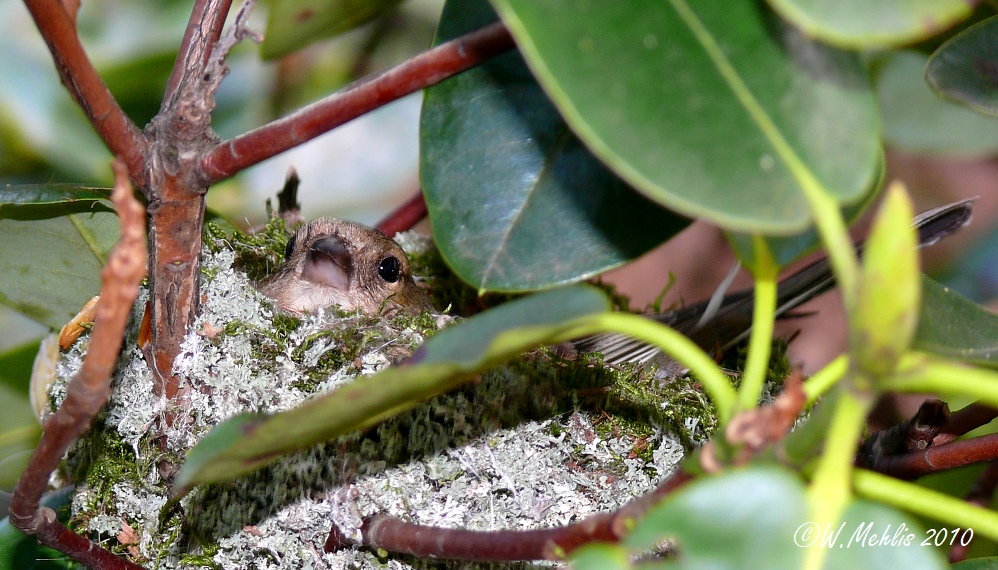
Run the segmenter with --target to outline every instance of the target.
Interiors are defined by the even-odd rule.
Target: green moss
[[[290,235],[282,218],[271,218],[262,230],[252,234],[245,233],[227,224],[211,222],[205,225],[204,243],[209,250],[216,253],[226,248],[235,251],[235,267],[245,272],[251,281],[258,281],[264,278],[283,261],[283,255]]]

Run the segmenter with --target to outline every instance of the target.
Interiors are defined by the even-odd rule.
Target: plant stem
[[[435,47],[378,76],[363,79],[336,93],[283,118],[222,143],[205,155],[201,164],[205,176],[210,183],[225,179],[246,168],[301,144],[370,111],[409,94],[442,81],[507,51],[515,47],[512,38],[502,23],[495,23]]]
[[[892,505],[910,512],[962,528],[971,528],[975,534],[979,533],[993,540],[998,540],[998,513],[917,485],[870,471],[858,469],[852,473],[853,486],[857,493],[871,499]]]
[[[427,216],[427,206],[423,194],[420,190],[411,198],[388,214],[377,224],[376,228],[387,235],[392,236],[399,232],[406,231],[410,229]]]
[[[998,372],[951,362],[920,353],[909,353],[902,360],[895,375],[880,380],[879,388],[886,391],[924,393],[937,393],[943,396],[951,396],[965,398],[975,398],[991,406],[998,407]]]
[[[753,408],[758,404],[767,375],[771,351],[776,308],[778,267],[764,238],[755,234],[753,241],[755,263],[753,269],[755,281],[754,310],[747,357],[739,393],[739,407],[744,410]]]
[[[874,401],[872,393],[853,391],[858,382],[847,382],[841,385],[835,396],[833,415],[825,443],[811,482],[809,497],[811,518],[821,527],[837,522],[851,497],[850,483],[857,446],[864,429],[866,417]],[[828,549],[815,546],[807,550],[805,568],[816,569],[821,568]]]
[[[587,320],[587,325],[591,323],[596,326],[589,326],[577,336],[583,336],[600,332],[618,332],[655,346],[688,368],[702,385],[716,407],[720,423],[725,424],[732,416],[737,396],[730,380],[710,357],[690,339],[678,332],[664,325],[642,316],[625,313],[602,313]]]
[[[841,355],[835,359],[805,381],[804,388],[807,398],[807,405],[811,405],[831,388],[846,374],[848,367],[848,356]]]
[[[177,104],[183,81],[191,69],[203,69],[207,66],[213,47],[221,36],[226,17],[230,9],[232,0],[195,0],[189,20],[173,67],[167,85],[161,109],[165,111]]]
[[[25,4],[50,51],[63,84],[83,111],[99,136],[114,155],[124,162],[131,178],[144,189],[147,184],[145,167],[148,143],[143,134],[123,111],[103,82],[87,56],[77,34],[74,22],[58,0],[25,0]]]

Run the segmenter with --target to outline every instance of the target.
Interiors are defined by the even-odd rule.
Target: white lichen
[[[483,377],[479,383],[437,398],[382,424],[367,434],[355,434],[296,453],[235,482],[196,489],[177,504],[167,504],[169,484],[183,455],[216,424],[246,410],[271,413],[293,408],[314,395],[387,367],[423,342],[426,330],[332,310],[279,324],[271,305],[233,265],[234,253],[224,250],[203,253],[202,311],[193,330],[185,339],[173,369],[183,381],[182,397],[171,403],[155,396],[154,379],[140,349],[126,350],[116,372],[112,396],[92,434],[71,451],[69,466],[85,465],[86,478],[78,482],[72,510],[80,531],[105,540],[132,528],[139,542],[119,548],[150,567],[244,569],[408,568],[407,558],[382,557],[359,547],[324,553],[325,538],[335,523],[346,536],[357,538],[362,517],[384,513],[427,525],[476,529],[528,529],[562,525],[617,508],[654,487],[674,470],[685,452],[679,436],[652,425],[640,439],[650,453],[635,453],[637,435],[600,433],[593,421],[601,416],[578,407],[544,417],[511,422],[499,418],[516,398],[530,398],[531,379],[513,367]],[[79,368],[86,345],[86,336],[61,359],[50,396],[56,405],[64,396],[66,380]],[[410,235],[400,238],[407,249],[426,245]],[[125,473],[119,481],[102,481],[104,472]],[[134,346],[135,325],[125,346]],[[100,455],[106,449],[118,450],[110,457]]]

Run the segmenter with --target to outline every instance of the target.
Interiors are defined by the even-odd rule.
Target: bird
[[[400,246],[384,233],[359,223],[332,218],[318,218],[300,226],[288,241],[283,262],[272,274],[259,283],[258,290],[274,300],[277,309],[295,314],[315,313],[318,309],[335,305],[346,311],[359,309],[369,315],[392,316],[401,313],[416,315],[433,309],[428,297],[414,282],[408,258]]]
[[[688,337],[706,351],[726,350],[747,337],[751,328],[755,291],[747,289],[725,294],[727,285],[723,284],[709,300],[667,311],[645,314],[649,318],[667,325]],[[776,317],[790,317],[792,310],[835,287],[835,280],[828,258],[821,258],[778,282]],[[642,364],[652,362],[671,364],[658,347],[639,341],[618,333],[601,333],[572,341],[575,352],[600,352],[604,363],[613,365],[627,363]],[[912,222],[918,233],[919,248],[927,247],[968,225],[972,216],[973,198],[948,204],[919,214]],[[861,242],[856,247],[861,254],[863,247]]]

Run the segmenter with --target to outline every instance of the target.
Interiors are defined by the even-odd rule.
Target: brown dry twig
[[[556,528],[518,531],[474,531],[427,526],[411,523],[392,517],[380,515],[365,519],[361,530],[363,546],[417,556],[472,561],[562,560],[574,550],[592,542],[617,542],[633,528],[633,521],[640,517],[663,498],[683,486],[694,477],[680,469],[650,493],[629,502],[615,512],[599,514],[577,523]],[[334,525],[325,544],[325,551],[332,552],[353,543]]]
[[[102,271],[102,292],[87,353],[80,370],[67,385],[67,397],[57,411],[45,422],[43,435],[15,489],[10,509],[10,521],[16,527],[35,536],[41,543],[61,551],[82,564],[103,569],[140,568],[91,543],[86,537],[75,534],[58,521],[52,508],[40,507],[41,496],[47,490],[50,475],[57,468],[69,446],[88,429],[93,418],[104,405],[110,393],[110,379],[121,346],[125,326],[132,306],[137,296],[139,283],[145,274],[147,259],[145,227],[145,210],[133,195],[125,164],[117,159],[113,164],[116,182],[112,198],[121,222],[121,237]]]

